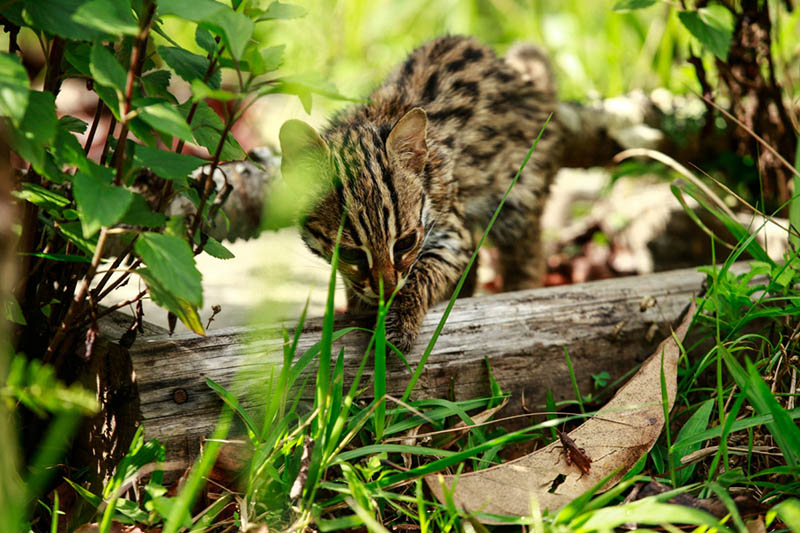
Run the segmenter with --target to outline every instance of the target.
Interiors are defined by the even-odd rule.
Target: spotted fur
[[[374,309],[382,283],[384,294],[399,290],[387,318],[388,339],[402,350],[410,349],[428,307],[449,297],[474,249],[473,231],[484,229],[556,101],[547,63],[529,47],[515,48],[504,62],[489,48],[467,37],[444,37],[426,43],[409,55],[369,97],[369,104],[351,107],[335,116],[321,136],[301,121],[288,121],[281,130],[284,175],[288,181],[301,170],[316,177],[328,187],[319,191],[302,223],[302,236],[313,252],[330,261],[338,228],[344,219],[340,250],[340,270],[347,287],[349,309],[359,311]],[[551,122],[492,230],[491,237],[500,250],[504,289],[510,290],[539,285],[544,263],[540,252],[539,217],[553,176],[558,144],[558,125]],[[544,65],[545,78],[532,78],[529,56]]]

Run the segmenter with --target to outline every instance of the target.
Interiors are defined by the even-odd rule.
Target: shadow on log
[[[522,412],[522,394],[529,410],[543,405],[547,388],[551,389],[557,401],[574,398],[563,350],[568,349],[583,395],[592,391],[592,375],[605,371],[615,380],[634,368],[665,337],[705,278],[693,268],[640,276],[458,300],[412,396],[416,399],[434,397],[464,399],[490,395],[486,360],[502,389],[513,394],[505,415]],[[108,357],[97,357],[98,365],[114,365],[116,371],[103,373],[94,368],[95,375],[114,375],[112,393],[107,395],[103,439],[119,451],[128,448],[124,437],[109,434],[144,424],[146,439],[158,439],[167,446],[167,459],[173,465],[197,456],[202,438],[211,433],[222,402],[204,383],[207,377],[230,389],[248,409],[256,409],[270,371],[283,359],[280,326],[257,328],[232,328],[214,332],[203,338],[190,334],[169,336],[152,328],[128,350],[113,345]],[[344,347],[345,381],[352,377],[361,360],[368,334],[356,331],[340,339],[334,348]],[[442,314],[443,304],[428,312],[419,340],[406,359],[415,367]],[[389,357],[387,393],[399,398],[412,375],[396,357]],[[308,320],[300,337],[298,354],[320,340],[322,318]],[[123,328],[106,323],[102,335],[109,341],[117,341]],[[313,376],[309,373],[308,387],[300,394],[304,400],[313,398]],[[125,383],[118,369],[132,369],[132,382]],[[343,315],[335,320],[337,329],[353,324]],[[369,364],[363,382],[369,396],[371,373]],[[96,445],[91,453],[100,460]],[[126,393],[114,395],[115,389]]]

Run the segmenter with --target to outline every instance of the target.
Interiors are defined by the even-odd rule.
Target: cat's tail
[[[551,63],[546,53],[543,49],[536,45],[528,43],[518,43],[509,48],[505,56],[506,63],[520,73],[523,79],[531,82],[540,90],[555,96],[556,90],[556,84]]]

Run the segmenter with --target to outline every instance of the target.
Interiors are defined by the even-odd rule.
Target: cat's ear
[[[386,142],[387,153],[393,159],[415,172],[421,172],[427,158],[427,148],[426,137],[427,117],[425,112],[422,108],[416,107],[408,112],[399,120],[390,133]]]
[[[285,122],[281,128],[279,135],[282,156],[281,167],[283,175],[302,172],[318,173],[328,159],[328,148],[326,143],[313,128],[304,122],[295,119]]]

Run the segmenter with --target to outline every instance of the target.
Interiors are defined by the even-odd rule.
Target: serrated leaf
[[[159,54],[170,68],[183,79],[190,83],[194,80],[203,80],[208,70],[210,62],[208,58],[193,53],[187,50],[176,47],[161,46],[157,48]],[[215,69],[215,71],[206,84],[215,89],[219,89],[221,85],[221,73],[219,69]]]
[[[148,106],[139,109],[139,117],[155,130],[188,142],[194,142],[192,131],[182,115],[175,109],[163,103]]]
[[[23,118],[25,114],[29,99],[29,82],[25,68],[21,65],[18,57],[10,54],[0,53],[0,116],[8,116],[17,126]]]
[[[213,257],[225,260],[235,258],[234,254],[217,240],[210,236],[207,236],[207,240],[203,250]]]
[[[266,11],[262,15],[258,17],[257,22],[280,19],[290,19],[302,17],[307,14],[307,10],[300,6],[288,3],[282,3],[277,0],[270,4]]]
[[[95,42],[91,49],[90,60],[90,72],[96,83],[117,90],[121,95],[124,90],[126,83],[127,76],[125,70],[109,50],[98,42]]]
[[[234,11],[229,7],[213,0],[160,0],[159,5],[159,12],[163,15],[175,15],[184,19],[202,24],[210,30],[219,34],[231,54],[236,58],[240,58],[252,35],[254,24],[247,16]]]
[[[170,311],[176,316],[192,331],[200,335],[204,335],[204,330],[197,311],[197,307],[190,302],[183,298],[174,294],[163,286],[148,269],[138,269],[136,272],[142,277],[147,285],[149,294],[154,302],[158,305]]]
[[[195,33],[195,40],[198,45],[203,49],[210,54],[215,54],[217,49],[217,43],[213,36],[209,31],[209,30],[201,26],[198,26]]]
[[[145,74],[142,78],[142,83],[148,95],[152,96],[156,96],[164,98],[174,98],[174,96],[168,91],[172,74],[169,70],[164,69],[162,70],[156,70]]]
[[[693,11],[682,11],[677,14],[682,23],[693,36],[716,56],[726,62],[733,32],[733,16],[725,7],[718,5],[711,6]]]
[[[149,227],[161,227],[166,221],[166,216],[160,213],[154,212],[141,194],[134,193],[133,201],[122,218],[121,222],[129,225]]]
[[[620,0],[614,5],[613,10],[616,11],[628,11],[641,9],[649,7],[655,4],[658,0]]]
[[[83,26],[96,29],[111,35],[123,34],[130,35],[136,35],[139,29],[131,10],[130,0],[82,0],[72,16],[73,21]]]
[[[163,179],[172,180],[184,178],[197,168],[206,162],[202,159],[192,156],[176,153],[141,145],[135,145],[133,153],[133,161],[134,167],[147,168]]]
[[[130,190],[110,184],[101,179],[86,173],[78,172],[73,178],[73,186],[75,199],[81,216],[81,222],[84,235],[92,236],[102,227],[108,227],[120,221],[133,200],[133,194]]]
[[[191,127],[198,144],[208,149],[211,154],[215,153],[219,142],[224,125],[220,117],[203,101],[197,103],[197,106]],[[221,158],[222,161],[243,160],[246,155],[244,151],[232,135],[228,134],[222,149]],[[186,102],[180,106],[181,113],[187,114],[191,106],[191,102]]]
[[[142,259],[155,279],[172,294],[176,297],[182,298],[195,307],[200,307],[202,303],[202,276],[196,267],[193,253],[187,242],[178,237],[149,232],[141,234],[135,245],[135,251]]]

